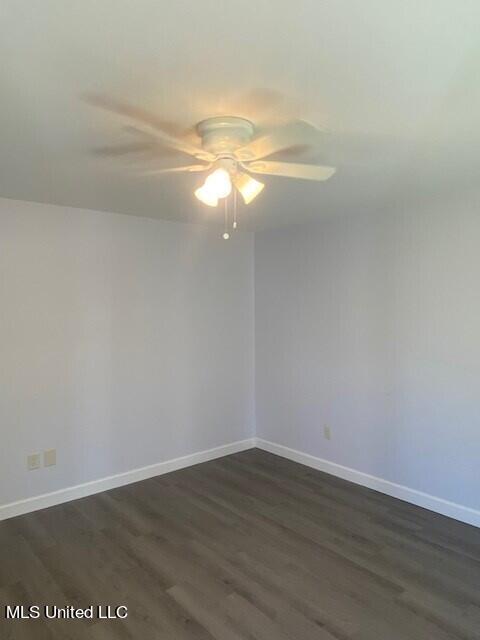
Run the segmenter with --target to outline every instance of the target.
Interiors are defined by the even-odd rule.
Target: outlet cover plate
[[[43,459],[44,465],[45,467],[52,466],[56,465],[56,449],[51,449],[43,452]]]
[[[27,466],[28,470],[35,470],[40,468],[41,466],[41,455],[38,453],[34,453],[36,454],[31,454],[27,456]]]

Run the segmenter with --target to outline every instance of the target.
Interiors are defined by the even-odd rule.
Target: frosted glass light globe
[[[209,193],[218,199],[227,197],[231,193],[232,187],[230,176],[228,172],[224,169],[220,168],[212,172],[207,178],[203,188]]]

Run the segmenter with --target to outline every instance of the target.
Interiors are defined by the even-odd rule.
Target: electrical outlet
[[[43,461],[44,467],[52,466],[56,465],[56,449],[52,449],[43,452]]]
[[[330,440],[331,440],[331,430],[329,426],[324,426],[324,435],[325,439]]]
[[[39,453],[35,453],[27,456],[27,466],[28,470],[35,470],[40,468],[41,466],[41,456]]]

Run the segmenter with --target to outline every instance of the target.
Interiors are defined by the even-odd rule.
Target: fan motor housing
[[[218,155],[226,155],[233,154],[235,150],[247,144],[253,137],[255,130],[253,123],[243,118],[230,116],[220,116],[211,118],[204,120],[197,124],[196,129],[202,140],[202,148],[211,153]]]

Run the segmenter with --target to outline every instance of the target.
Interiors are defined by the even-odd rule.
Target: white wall
[[[254,431],[253,370],[254,363],[253,262],[253,236],[238,232],[230,242],[221,241],[217,228],[172,223],[119,215],[0,199],[0,505],[249,437]],[[51,448],[57,448],[58,466],[31,472],[26,471],[26,455]]]
[[[251,437],[255,432],[254,381],[256,376],[257,436],[478,510],[480,506],[480,216],[475,202],[380,216],[353,215],[255,235],[255,287],[256,327],[254,332],[254,263],[252,234],[237,233],[230,242],[219,241],[218,229],[0,199],[0,505]],[[33,472],[26,471],[26,454],[56,447],[58,466]],[[323,425],[332,427],[332,441],[323,438]]]
[[[356,214],[305,226],[259,233],[255,238],[257,436],[441,498],[478,509],[480,505],[480,216],[478,202],[466,201],[429,210],[425,208],[375,217]],[[332,441],[323,438],[323,425],[332,427]]]

